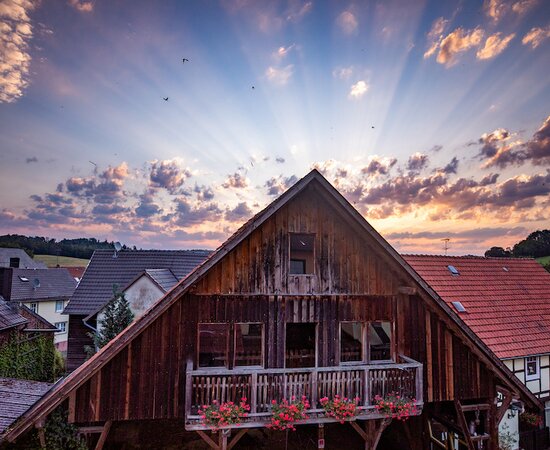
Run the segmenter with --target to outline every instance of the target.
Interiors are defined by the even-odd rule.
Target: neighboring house
[[[0,292],[6,300],[15,303],[21,303],[53,325],[58,329],[55,335],[55,344],[58,350],[63,353],[67,351],[68,329],[67,317],[62,315],[64,308],[74,291],[77,284],[75,280],[65,268],[36,269],[0,268]]]
[[[41,269],[45,269],[46,267],[42,262],[36,261],[29,256],[23,249],[15,248],[8,248],[0,247],[0,268],[4,267],[9,268],[18,268]]]
[[[121,291],[128,288],[128,300],[135,315],[139,316],[163,295],[168,284],[182,279],[198,265],[212,252],[204,250],[123,250],[119,252],[107,250],[96,250],[93,255],[74,293],[64,311],[68,315],[69,329],[69,339],[67,359],[67,370],[72,371],[82,364],[88,358],[84,347],[93,345],[89,333],[97,329],[97,315],[113,297],[113,287]]]
[[[8,378],[0,378],[0,440],[8,428],[24,413],[42,397],[51,387],[52,383],[34,381]]]
[[[538,263],[532,259],[436,256],[424,255],[404,255],[403,257],[413,268],[447,303],[452,310],[527,387],[546,404],[546,424],[550,424],[550,274]],[[511,411],[504,418],[503,422],[514,435],[518,432],[518,414]]]
[[[312,436],[301,434],[300,424],[313,424],[304,433],[317,428],[320,448],[400,449],[452,448],[460,438],[469,449],[498,450],[498,424],[513,399],[522,400],[527,408],[540,413],[541,403],[316,169],[251,219],[202,263],[138,319],[95,355],[58,384],[14,424],[4,440],[12,442],[42,420],[59,405],[67,401],[70,421],[85,430],[100,432],[98,443],[115,446],[125,444],[133,448],[168,448],[201,437],[213,448],[230,449],[252,428],[266,428],[270,423],[272,401],[307,397],[311,403],[305,419],[299,423],[296,436],[303,436],[301,447]],[[210,437],[199,411],[205,405],[245,399],[251,406],[242,424],[234,424]],[[340,424],[338,419],[324,414],[320,399],[339,395],[358,400],[357,421]],[[375,396],[388,397],[392,392],[407,399],[415,408],[406,424],[391,419],[375,407]],[[254,433],[264,447],[285,433]],[[503,395],[503,406],[496,407],[499,393]]]
[[[121,290],[129,304],[130,309],[134,315],[134,320],[140,317],[155,303],[177,284],[179,280],[170,269],[146,269]],[[97,330],[101,331],[101,323],[104,317],[104,312],[105,306],[102,306],[100,310],[89,315],[85,320],[90,320],[97,315]]]
[[[17,303],[8,302],[0,295],[0,347],[3,343],[7,342],[13,333],[17,333],[21,336],[25,333],[53,333],[58,330],[43,318],[33,312],[25,306]]]

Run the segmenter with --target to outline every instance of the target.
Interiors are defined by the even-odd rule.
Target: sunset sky
[[[215,248],[250,217],[314,167],[321,171],[397,250],[406,253],[443,253],[443,238],[450,238],[449,254],[481,254],[492,245],[508,247],[537,229],[550,227],[550,6],[547,0],[431,1],[390,0],[353,2],[224,0],[214,1],[62,0],[58,1],[0,0],[0,234],[14,233],[62,238],[89,237],[119,241],[142,248]]]

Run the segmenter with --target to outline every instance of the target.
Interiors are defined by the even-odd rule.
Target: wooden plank
[[[433,390],[433,375],[432,352],[432,343],[431,324],[431,320],[430,313],[427,309],[425,313],[426,329],[426,361],[427,383],[426,390],[427,388],[427,401],[431,403],[434,399]]]
[[[454,402],[457,419],[467,445],[469,450],[475,450],[474,444],[471,438],[466,420],[464,415],[464,411],[463,407],[458,399],[455,399]]]
[[[102,450],[106,441],[109,432],[112,424],[112,421],[107,421],[104,425],[97,443],[95,447],[95,450]]]

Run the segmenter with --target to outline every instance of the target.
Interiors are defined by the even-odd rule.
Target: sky
[[[546,0],[381,1],[235,0],[168,1],[112,0],[0,0],[0,232],[63,238],[96,237],[143,248],[215,248],[241,225],[313,168],[318,169],[398,251],[405,253],[443,253],[447,238],[449,254],[481,254],[492,246],[511,246],[535,230],[550,227],[550,6]]]

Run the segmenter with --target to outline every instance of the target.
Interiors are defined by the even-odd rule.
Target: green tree
[[[485,257],[511,257],[511,251],[507,249],[505,250],[504,248],[500,247],[491,247],[490,249],[485,252]]]
[[[98,349],[104,346],[128,326],[133,321],[134,316],[125,297],[125,294],[119,291],[115,285],[113,288],[113,297],[105,307],[103,317],[98,324],[98,332],[93,335],[94,343]]]
[[[513,250],[513,255],[516,257],[531,257],[536,258],[550,255],[550,230],[538,230],[528,235],[527,238],[514,245]]]

